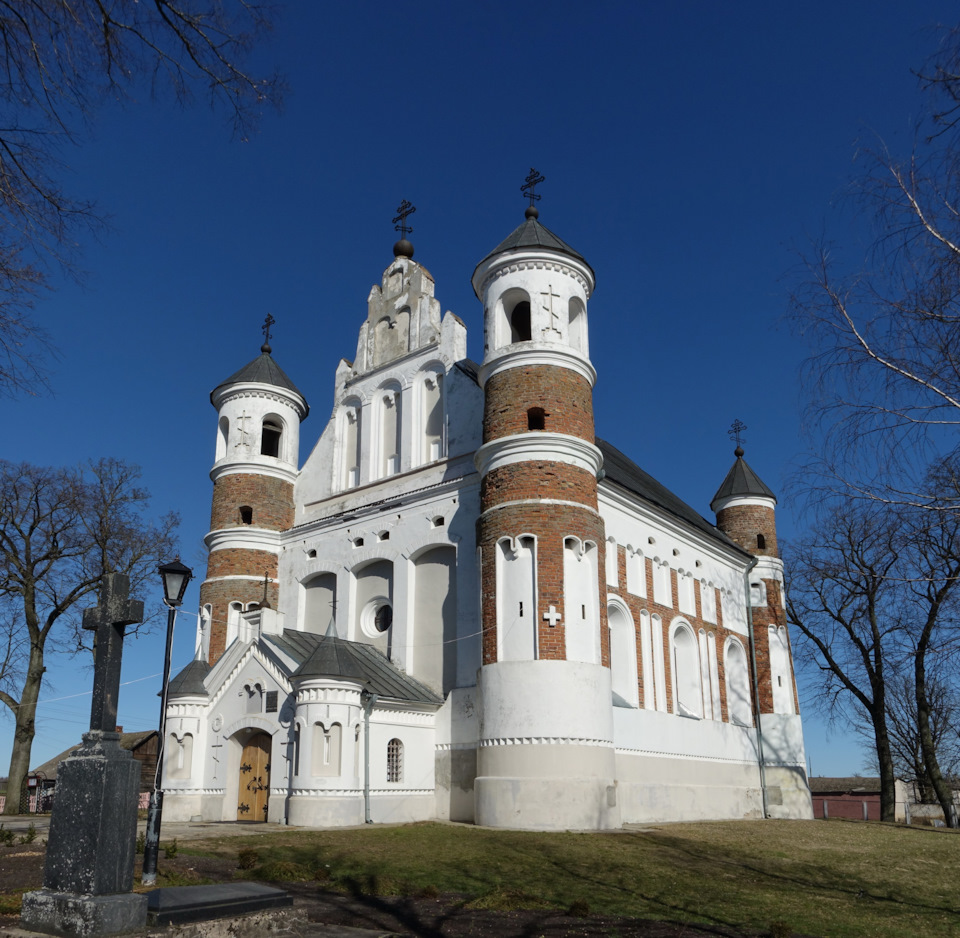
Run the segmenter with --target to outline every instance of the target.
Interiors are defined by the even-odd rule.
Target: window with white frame
[[[387,745],[387,783],[399,783],[403,781],[403,744],[398,738],[392,738]]]

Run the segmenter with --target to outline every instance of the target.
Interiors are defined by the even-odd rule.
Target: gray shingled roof
[[[201,696],[208,696],[208,692],[203,683],[211,668],[207,662],[196,659],[191,662],[168,683],[168,697]]]
[[[211,394],[211,400],[219,389],[232,384],[244,382],[256,382],[286,389],[295,393],[305,400],[304,396],[272,358],[269,352],[262,352],[259,356],[219,384]]]
[[[652,503],[704,533],[718,540],[744,554],[748,553],[673,493],[647,473],[620,451],[604,440],[597,438],[596,444],[603,455],[605,476],[604,481],[616,484]]]
[[[265,640],[273,643],[300,665],[291,675],[292,679],[318,677],[343,678],[357,680],[365,684],[369,690],[381,697],[404,701],[442,704],[442,698],[420,682],[402,672],[371,646],[331,636],[324,636],[287,629],[280,635],[264,636]]]
[[[736,460],[711,502],[711,507],[717,500],[739,496],[749,496],[770,498],[776,503],[776,496],[759,478],[742,456],[738,455]],[[743,453],[742,449],[737,452]]]
[[[59,763],[71,756],[83,743],[77,743],[49,760],[33,769],[30,775],[41,774],[48,780],[55,780],[57,776],[57,770]],[[136,732],[121,733],[119,743],[121,749],[133,751],[158,733],[156,729]]]
[[[570,256],[589,266],[584,257],[534,218],[528,218],[494,249],[490,252],[478,263],[477,268],[490,258],[501,253],[528,248],[540,248],[554,251]]]

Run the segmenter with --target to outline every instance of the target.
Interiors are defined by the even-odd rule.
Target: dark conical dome
[[[351,643],[328,634],[320,640],[316,648],[290,676],[295,679],[316,678],[336,678],[357,679],[361,684],[367,681],[367,671],[355,652]]]
[[[204,680],[211,670],[211,666],[205,661],[198,659],[194,659],[185,668],[169,681],[168,688],[168,694],[169,698],[192,696],[209,696],[208,692],[204,685]]]
[[[738,446],[735,454],[737,458],[711,502],[711,510],[717,502],[734,497],[760,497],[770,499],[776,503],[776,496],[763,482],[746,462],[743,457],[743,449]]]
[[[303,399],[304,396],[274,360],[271,355],[268,346],[263,346],[266,350],[253,360],[219,384],[211,394],[212,401],[220,389],[233,384],[252,382],[270,385],[284,389],[294,393]]]
[[[544,248],[565,254],[585,263],[583,256],[539,222],[536,216],[531,215],[505,239],[479,262],[478,267],[490,258],[500,253],[527,248]]]

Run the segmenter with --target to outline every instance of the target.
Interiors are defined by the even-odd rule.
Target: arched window
[[[545,430],[545,421],[546,413],[544,409],[540,407],[534,407],[527,410],[528,430],[535,431],[540,431]]]
[[[584,305],[579,298],[575,297],[569,301],[569,323],[568,327],[569,345],[584,355],[588,355],[588,347],[586,313]]]
[[[627,610],[619,603],[610,602],[607,608],[610,642],[610,659],[613,699],[614,706],[637,708],[639,703],[636,655],[636,638],[634,626]]]
[[[724,657],[728,719],[731,723],[747,726],[753,725],[748,668],[746,654],[740,643],[731,638],[727,640]]]
[[[263,687],[258,683],[245,685],[244,690],[246,694],[246,701],[245,712],[248,714],[258,714],[263,712]]]
[[[399,388],[384,388],[380,400],[380,477],[385,477],[398,473],[400,469],[401,431],[401,396]]]
[[[263,419],[261,431],[261,455],[273,457],[280,457],[283,426],[280,418],[275,415],[269,415]]]
[[[183,779],[190,777],[192,769],[193,737],[191,733],[186,733],[179,737],[175,734],[171,734],[168,741],[168,750],[166,762],[166,769],[168,777],[172,778]]]
[[[703,714],[703,701],[701,687],[701,674],[697,640],[689,627],[683,624],[675,628],[673,635],[673,682],[675,698],[676,713],[684,716],[701,718]]]
[[[314,725],[312,756],[312,775],[318,777],[340,776],[340,772],[342,741],[342,728],[340,723],[334,723],[328,727],[319,722]]]
[[[537,655],[536,578],[535,538],[528,536],[522,536],[514,540],[507,538],[501,539],[497,546],[497,594],[498,660],[534,660]]]
[[[446,454],[444,405],[443,396],[443,383],[444,377],[442,373],[431,373],[424,378],[422,389],[423,423],[423,462],[430,462],[443,458]]]
[[[569,537],[564,540],[564,579],[563,584],[564,596],[563,622],[565,627],[566,657],[568,661],[579,661],[598,663],[600,659],[599,641],[600,637],[597,583],[598,579],[598,547],[591,541],[581,542],[578,538]]]
[[[240,619],[242,611],[242,605],[238,602],[231,602],[228,608],[227,624],[226,647],[228,647],[238,638],[239,634]]]
[[[771,676],[773,703],[775,713],[794,714],[794,700],[787,635],[785,628],[771,625],[768,629],[770,670]]]
[[[216,451],[216,460],[218,461],[227,455],[229,434],[229,419],[225,416],[221,416],[218,425],[218,431]]]
[[[762,550],[766,548],[765,536],[762,534],[757,534],[757,549]]]
[[[251,506],[240,506],[238,510],[240,523],[244,525],[250,525],[253,521],[253,510]]]
[[[399,783],[403,781],[403,744],[398,738],[392,738],[387,745],[387,783]]]
[[[530,341],[532,337],[531,324],[531,309],[529,301],[523,300],[514,305],[509,316],[511,331],[511,343]]]
[[[335,620],[336,600],[336,575],[332,573],[322,573],[303,581],[303,616],[302,627],[304,631],[323,635]]]
[[[343,467],[343,488],[350,488],[357,487],[360,483],[361,445],[361,406],[359,401],[353,400],[344,403],[341,428]]]

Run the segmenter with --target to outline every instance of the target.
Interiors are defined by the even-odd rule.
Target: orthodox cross
[[[544,613],[543,619],[549,621],[549,626],[552,628],[556,626],[557,622],[561,620],[562,616],[556,609],[555,605],[550,605],[548,612]]]
[[[247,433],[245,424],[247,420],[252,419],[247,415],[244,410],[238,420],[239,439],[235,444],[236,449],[237,448],[247,445],[246,435]]]
[[[270,332],[270,327],[275,324],[276,320],[268,313],[260,330],[264,333],[264,344],[268,346],[273,333]]]
[[[560,311],[554,308],[553,299],[560,299],[559,294],[552,293],[552,285],[548,285],[548,290],[540,294],[543,298],[542,308],[547,312],[551,319],[551,324],[550,329],[560,335],[559,325],[560,317]]]
[[[413,232],[413,228],[407,224],[407,218],[416,211],[416,207],[405,198],[397,209],[397,215],[393,220],[395,230],[401,233],[402,238]]]
[[[212,759],[214,763],[213,779],[217,779],[217,771],[220,761],[218,753],[214,752],[212,755]],[[211,747],[211,749],[216,750],[222,749],[223,745],[220,741],[220,736],[218,733],[215,738],[216,742]]]
[[[90,731],[115,732],[121,669],[122,646],[125,626],[143,621],[143,601],[129,599],[129,579],[127,575],[114,573],[103,576],[98,606],[83,610],[83,628],[95,631],[94,683],[90,724]]]
[[[530,207],[533,207],[535,202],[541,199],[541,195],[535,193],[535,186],[545,181],[545,177],[534,168],[531,167],[530,172],[525,178],[525,182],[521,189],[525,197],[530,200]]]
[[[742,432],[747,429],[747,425],[738,419],[735,420],[728,431],[729,438],[735,441],[738,449],[742,449],[742,443],[746,442],[742,437]]]

